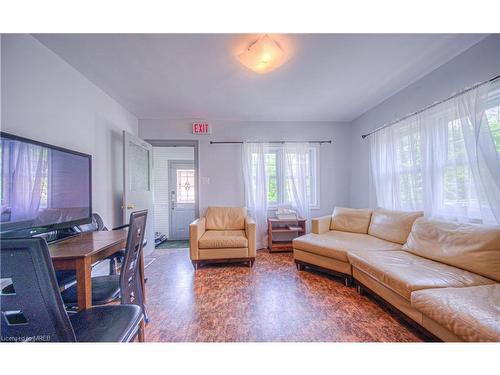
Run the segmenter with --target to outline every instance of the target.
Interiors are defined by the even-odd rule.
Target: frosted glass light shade
[[[276,42],[267,35],[264,35],[238,56],[240,62],[249,69],[261,74],[270,72],[283,64],[287,59],[287,55]]]

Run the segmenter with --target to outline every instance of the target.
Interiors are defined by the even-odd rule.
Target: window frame
[[[285,192],[286,178],[285,173],[286,169],[284,156],[285,148],[282,146],[271,146],[265,151],[265,155],[274,153],[276,156],[276,178],[277,200],[276,202],[267,201],[268,209],[271,210],[276,210],[278,207],[291,204],[285,200]],[[320,177],[319,168],[320,158],[319,145],[310,144],[308,147],[311,176],[311,201],[309,204],[310,209],[320,209]],[[266,180],[269,177],[266,171]],[[267,181],[268,185],[267,188],[269,188],[269,181]]]

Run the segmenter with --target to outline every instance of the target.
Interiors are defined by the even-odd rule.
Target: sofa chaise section
[[[446,341],[460,341],[474,337],[455,328],[460,322],[454,321],[454,317],[460,317],[470,322],[482,315],[488,317],[489,321],[499,319],[492,316],[498,314],[498,304],[494,298],[478,299],[472,298],[471,291],[476,290],[484,295],[499,292],[496,286],[500,280],[500,227],[446,222],[420,217],[414,224],[407,242],[400,251],[388,252],[371,252],[365,251],[349,252],[348,257],[353,269],[353,275],[360,291],[367,288],[397,308],[436,336]],[[453,307],[447,305],[453,300],[460,302]],[[470,311],[461,309],[470,302]],[[476,316],[475,309],[480,312]],[[472,305],[478,303],[477,308]]]
[[[380,252],[359,251],[349,253],[349,259],[352,266],[352,274],[358,285],[360,291],[365,287],[379,296],[420,324],[422,324],[422,314],[411,306],[411,294],[415,291],[434,288],[463,287],[492,284],[496,282],[471,272],[420,257],[404,251]]]
[[[413,292],[411,296],[411,305],[423,314],[422,326],[430,331],[441,326],[442,336],[447,335],[447,341],[492,342],[500,342],[500,284],[496,284],[462,288],[429,289]]]

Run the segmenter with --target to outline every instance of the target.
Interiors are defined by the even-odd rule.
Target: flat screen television
[[[70,228],[77,225],[90,223],[92,218],[91,195],[91,156],[86,154],[74,151],[1,132],[0,137],[0,185],[1,209],[0,232],[4,235],[8,233],[20,233],[31,236],[56,230]]]

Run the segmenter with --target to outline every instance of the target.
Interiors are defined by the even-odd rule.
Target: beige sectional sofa
[[[348,258],[348,252],[361,250],[368,251],[390,251],[400,250],[406,239],[416,218],[423,216],[421,212],[410,213],[390,211],[382,209],[371,210],[367,209],[355,209],[336,207],[333,214],[312,220],[312,233],[297,238],[293,241],[294,259],[299,269],[309,266],[320,268],[336,273],[345,278],[346,285],[350,284],[352,273],[352,268]]]
[[[354,277],[360,294],[365,288],[378,295],[443,341],[500,341],[500,227],[454,223],[423,218],[421,213],[405,213],[377,209],[373,211],[336,208],[327,226],[327,217],[313,219],[313,232],[294,241],[294,256],[300,270],[306,266],[317,267],[342,274],[345,278]],[[370,223],[366,227],[366,219],[371,212]],[[383,242],[374,241],[367,237],[374,237]],[[354,228],[357,232],[343,232]],[[350,216],[354,224],[349,225]]]

